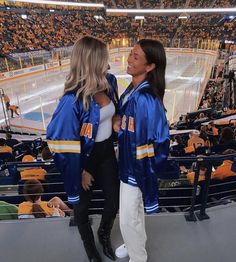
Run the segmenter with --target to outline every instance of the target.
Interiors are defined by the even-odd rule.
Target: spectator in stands
[[[17,206],[10,204],[4,201],[0,201],[0,220],[6,220],[17,219],[18,217],[18,210]]]
[[[185,147],[185,146],[182,139],[180,135],[176,135],[174,136],[174,140],[170,145],[170,147],[176,146],[179,145],[177,146],[181,146]]]
[[[201,138],[206,142],[208,140],[208,136],[206,130],[207,130],[207,126],[206,125],[202,125],[200,128],[200,133],[199,137]]]
[[[203,122],[204,121],[208,120],[208,118],[202,111],[199,115],[199,120]]]
[[[187,143],[187,147],[185,148],[185,152],[188,153],[194,152],[196,148],[201,147],[205,145],[205,141],[201,138],[200,137],[200,132],[197,130],[193,130],[190,135],[190,138]]]
[[[15,7],[8,10],[1,10],[1,19],[0,36],[1,50],[3,54],[8,54],[16,51],[21,52],[44,49],[50,49],[69,46],[77,39],[79,35],[88,34],[92,34],[102,39],[107,42],[112,42],[113,38],[121,42],[123,38],[128,38],[137,39],[141,31],[146,36],[161,38],[165,45],[168,45],[176,32],[176,40],[181,40],[182,47],[193,47],[192,45],[198,41],[199,45],[206,43],[206,39],[217,39],[226,38],[229,40],[234,40],[234,20],[230,23],[217,25],[216,21],[222,20],[223,15],[196,15],[192,16],[184,22],[174,23],[178,17],[174,15],[170,16],[146,16],[143,23],[135,22],[132,17],[119,17],[105,16],[104,21],[96,21],[94,15],[100,13],[104,18],[104,12],[100,10],[66,10],[62,12],[51,13],[45,8],[36,13],[28,6],[25,11],[27,12],[28,19],[21,19],[21,9]],[[146,0],[143,6],[148,6],[152,8],[160,7],[162,2],[162,7],[172,6],[171,1],[152,1],[153,3]],[[123,4],[124,1],[118,1],[117,6],[136,6],[135,2]],[[22,64],[27,66],[30,62],[25,62],[22,58]],[[10,68],[17,66],[10,62]],[[8,27],[8,31],[3,29]],[[175,45],[175,40],[171,42]],[[143,1],[139,1],[141,5]],[[43,17],[41,13],[45,14]],[[174,6],[177,6],[175,2]]]
[[[144,209],[148,214],[157,212],[158,208],[158,194],[157,173],[160,164],[164,162],[168,156],[169,152],[169,130],[168,123],[166,119],[165,110],[163,103],[163,98],[165,91],[165,80],[166,58],[164,47],[160,42],[155,40],[143,39],[138,42],[131,51],[128,57],[128,61],[127,73],[132,76],[132,82],[121,97],[121,126],[119,134],[119,170],[121,182],[120,187],[120,226],[122,235],[131,261],[147,262],[147,254],[145,246],[147,237],[146,238]],[[120,256],[120,250],[124,249],[123,245],[116,250],[116,254]]]
[[[45,161],[53,161],[53,157],[50,150],[48,146],[44,147],[41,154],[42,154],[42,159]]]
[[[41,156],[42,154],[42,160],[46,162],[53,162],[53,157],[51,152],[48,146],[45,146],[42,151]],[[53,167],[49,166],[49,168],[45,167],[48,173],[58,173],[58,169],[54,166]],[[61,179],[61,174],[60,177]],[[48,176],[46,177],[48,178]],[[48,181],[48,179],[46,180]]]
[[[26,181],[24,180],[36,179],[41,181],[45,181],[46,170],[40,167],[28,167],[30,168],[25,168],[24,170],[20,172],[21,177],[21,181],[22,180]],[[22,159],[22,162],[33,162],[37,160],[32,156],[30,155],[25,155]]]
[[[194,122],[195,123],[199,123],[200,121],[200,123],[205,121],[208,120],[208,116],[207,118],[203,112],[201,112],[198,117]]]
[[[170,152],[171,156],[183,156],[185,154],[184,150],[186,146],[185,145],[180,135],[175,135],[174,137],[174,141],[170,146]]]
[[[10,106],[10,99],[9,98],[6,94],[2,94],[2,96],[4,100],[6,107],[7,110],[11,109],[9,108]]]
[[[216,170],[212,173],[211,178],[213,179],[217,179],[221,180],[227,177],[231,176],[235,176],[236,174],[232,169],[233,161],[231,160],[224,160],[222,164],[216,168]],[[224,155],[235,154],[236,152],[236,150],[232,149],[227,149],[221,154]]]
[[[19,109],[19,107],[15,105],[10,105],[9,110],[10,108],[11,114],[11,118],[14,118],[14,114],[17,114],[15,115],[19,116],[19,114],[17,110]]]
[[[235,72],[232,70],[230,70],[229,75],[229,83],[231,84],[232,82],[232,85],[235,81]]]
[[[218,129],[217,127],[216,129],[214,122],[212,121],[210,121],[207,126],[207,130],[206,130],[208,135],[218,136],[218,132],[219,134]]]
[[[214,122],[212,121],[210,121],[207,126],[206,131],[207,135],[211,145],[214,145],[218,144],[219,141],[217,140],[219,140],[218,135],[219,137],[219,132],[217,127],[216,129]]]
[[[179,121],[178,119],[176,126],[177,124],[177,128],[180,127],[181,128],[182,126],[182,128],[187,125],[186,115],[182,115],[179,117]]]
[[[236,174],[232,169],[233,161],[228,159],[229,160],[224,160],[222,164],[216,168],[216,170],[212,172],[211,177],[211,179],[217,179],[221,180],[231,176],[236,176]],[[200,166],[199,177],[198,181],[202,181],[205,180],[205,176],[207,169],[208,163],[206,162],[202,162],[204,163],[200,163]],[[194,184],[195,172],[192,171],[187,174],[187,178],[190,184]],[[235,154],[236,152],[236,150],[231,149],[227,149],[221,154],[224,155]]]
[[[223,75],[223,70],[220,70],[217,77],[217,80],[222,79]]]
[[[94,238],[88,215],[88,210],[94,183],[99,183],[103,190],[105,197],[105,203],[101,222],[98,231],[99,240],[103,247],[104,254],[115,261],[115,255],[111,243],[110,236],[116,214],[118,210],[119,198],[119,184],[117,163],[114,150],[112,135],[112,118],[115,112],[115,107],[118,101],[115,99],[117,90],[117,84],[116,79],[113,75],[107,74],[108,66],[108,52],[106,44],[95,38],[87,36],[80,39],[76,42],[72,51],[71,62],[71,68],[65,86],[64,93],[49,125],[47,129],[47,142],[54,158],[55,163],[65,180],[65,189],[68,195],[69,202],[74,205],[75,220],[77,224],[88,257],[90,261],[102,261],[95,245]]]
[[[234,138],[234,132],[232,128],[230,127],[224,127],[222,130],[219,141],[219,144],[223,145],[236,146],[236,142]]]
[[[56,217],[64,217],[65,215],[64,211],[66,211],[70,210],[69,208],[60,198],[56,197],[52,198],[51,200],[47,202],[41,200],[41,197],[44,191],[42,185],[39,180],[33,179],[25,182],[23,190],[24,196],[27,201],[20,204],[19,205],[18,214],[18,218],[33,218]]]
[[[4,138],[0,138],[0,153],[8,153],[12,154],[13,151],[11,147],[7,146],[6,141]]]
[[[6,133],[6,145],[7,145],[12,148],[15,146],[13,145],[19,144],[19,141],[15,139],[12,138],[12,134],[10,133]]]

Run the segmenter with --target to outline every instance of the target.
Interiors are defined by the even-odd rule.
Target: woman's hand
[[[92,185],[92,183],[94,180],[93,176],[88,172],[84,170],[82,173],[82,186],[85,191],[90,190],[90,188]]]
[[[120,129],[120,122],[121,120],[120,115],[116,115],[112,118],[113,130],[118,133],[119,133]]]
[[[49,207],[60,208],[60,201],[63,201],[57,197],[54,197],[48,201],[47,206]]]

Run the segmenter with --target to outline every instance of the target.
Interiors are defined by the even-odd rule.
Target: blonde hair
[[[76,92],[76,98],[82,97],[82,99],[85,110],[88,110],[91,97],[95,94],[102,91],[109,91],[109,85],[106,78],[106,75],[108,67],[108,50],[105,43],[93,37],[89,36],[86,36],[76,41],[74,45],[71,56],[70,71],[65,82],[64,93],[71,91]]]

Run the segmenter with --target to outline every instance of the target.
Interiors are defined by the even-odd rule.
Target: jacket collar
[[[145,80],[140,83],[139,84],[133,91],[133,87],[134,88],[132,83],[130,84],[121,96],[120,101],[121,105],[122,105],[124,97],[129,93],[132,92],[125,103],[126,104],[136,93],[142,89],[149,87],[149,85],[148,81]]]

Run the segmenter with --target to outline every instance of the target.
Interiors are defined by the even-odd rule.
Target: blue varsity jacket
[[[81,99],[76,100],[76,94],[73,92],[66,92],[61,99],[47,128],[47,143],[53,155],[54,161],[58,169],[61,173],[64,179],[65,190],[68,196],[68,202],[72,204],[78,203],[80,198],[81,184],[81,173],[86,165],[95,142],[100,118],[100,107],[92,98],[91,100],[89,110],[85,112]],[[111,87],[108,93],[109,98],[112,100],[117,109],[118,104],[117,83],[115,76],[111,74],[107,74],[107,79]]]
[[[153,213],[157,211],[158,207],[158,185],[157,181],[158,175],[158,170],[168,157],[169,151],[169,143],[170,139],[169,134],[169,129],[164,107],[160,100],[153,95],[147,81],[142,81],[130,95],[125,103],[123,105],[123,98],[131,91],[132,87],[131,84],[122,95],[120,101],[121,128],[118,136],[119,150],[119,175],[122,182],[139,187],[143,195],[145,211],[147,213]]]

